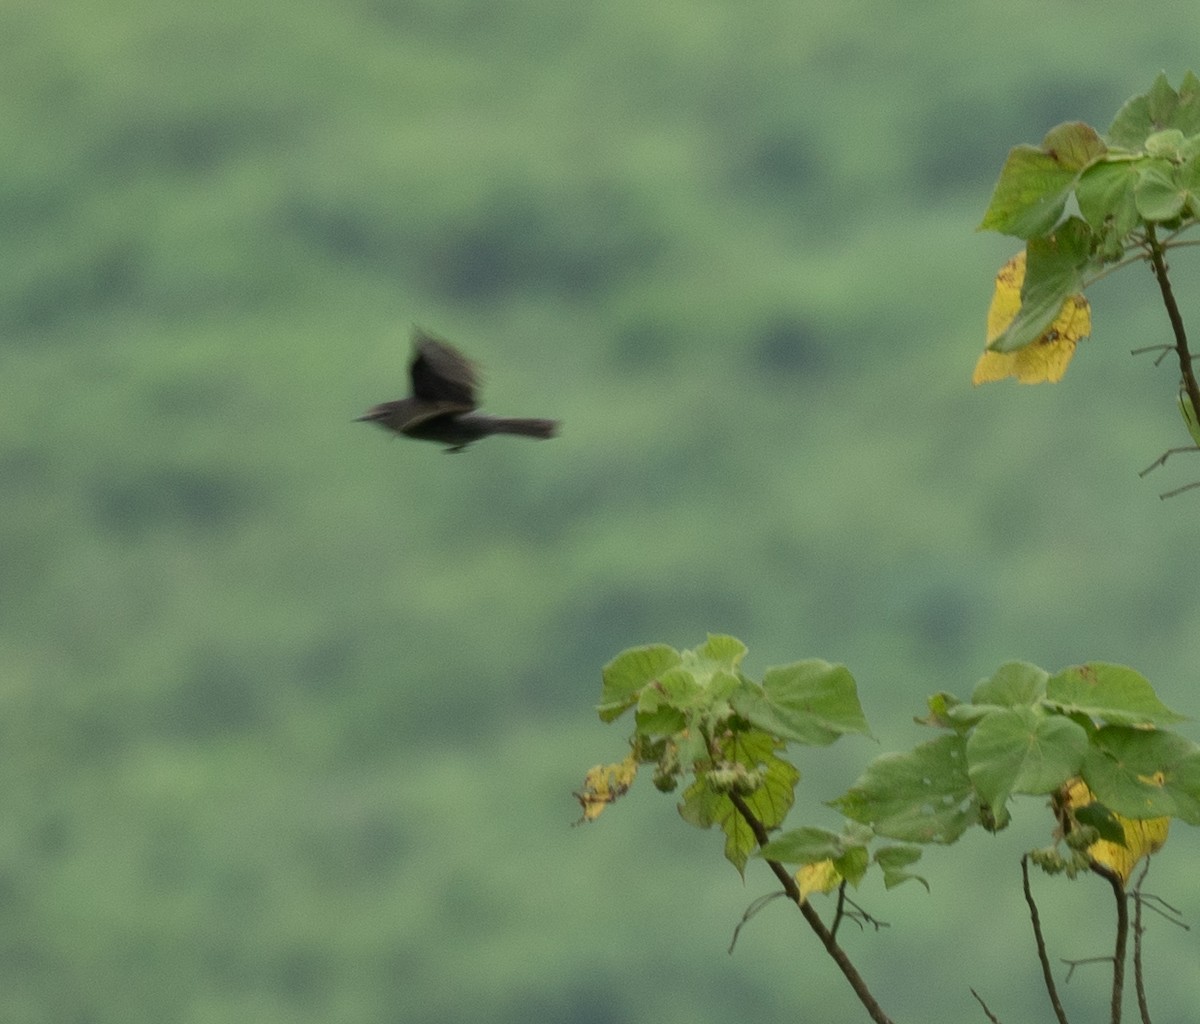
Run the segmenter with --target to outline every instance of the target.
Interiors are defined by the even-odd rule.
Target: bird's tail
[[[559,424],[557,420],[534,418],[519,418],[489,417],[490,432],[512,434],[541,439],[550,439],[557,435]]]

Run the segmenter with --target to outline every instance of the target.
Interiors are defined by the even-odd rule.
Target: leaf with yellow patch
[[[827,859],[819,862],[803,865],[796,874],[802,901],[807,900],[808,896],[814,893],[830,893],[839,886],[842,880],[842,876],[835,866],[832,860]]]
[[[1062,378],[1079,341],[1089,335],[1091,328],[1090,305],[1081,293],[1067,296],[1059,309],[1057,316],[1041,334],[1023,347],[1004,352],[985,349],[977,362],[972,379],[975,385],[1014,377],[1021,383],[1057,382]],[[1006,263],[996,275],[994,292],[987,323],[987,343],[990,347],[1008,330],[1022,307],[1022,286],[1025,276],[1026,254],[1023,250]]]
[[[632,752],[622,761],[614,764],[594,766],[586,773],[582,789],[574,794],[583,808],[583,815],[579,823],[595,820],[607,806],[626,793],[632,784],[637,772],[638,766],[636,755]]]
[[[1092,861],[1109,869],[1119,877],[1123,885],[1127,883],[1137,863],[1160,849],[1167,840],[1170,821],[1169,817],[1130,819],[1114,812],[1109,812],[1113,821],[1121,828],[1124,838],[1122,844],[1101,838],[1087,847],[1087,853]],[[1066,804],[1072,814],[1092,804],[1095,798],[1088,786],[1080,778],[1068,783]],[[1156,773],[1156,777],[1142,779],[1148,784],[1163,784],[1162,773]]]

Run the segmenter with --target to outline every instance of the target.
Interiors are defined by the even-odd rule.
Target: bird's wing
[[[400,428],[405,431],[422,423],[442,416],[466,413],[473,411],[475,407],[469,404],[447,401],[420,402],[416,407],[410,409]]]
[[[416,328],[413,337],[414,354],[410,368],[413,395],[425,401],[455,403],[467,407],[455,411],[469,411],[477,406],[476,392],[478,377],[474,364],[448,343]]]

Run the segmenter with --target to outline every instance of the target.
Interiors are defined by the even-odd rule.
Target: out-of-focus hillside
[[[621,755],[621,733],[594,724],[599,667],[620,649],[649,640],[691,646],[711,629],[748,642],[752,669],[809,655],[848,663],[883,744],[906,741],[927,692],[969,687],[1011,656],[1055,667],[1087,658],[1128,662],[1148,674],[1168,703],[1189,710],[1200,609],[1190,557],[1197,500],[1155,497],[1200,467],[1172,464],[1145,482],[1135,472],[1180,438],[1171,372],[1127,353],[1166,334],[1148,274],[1134,268],[1095,289],[1096,329],[1060,386],[969,388],[994,271],[1017,244],[973,233],[1007,149],[1068,118],[1105,126],[1124,98],[1188,67],[1200,12],[1183,8],[1170,30],[1117,4],[1078,8],[782,4],[483,4],[474,0],[100,5],[69,2],[0,11],[0,349],[7,395],[0,407],[0,821],[0,1018],[37,1024],[187,1021],[691,1021],[792,1019],[849,999],[780,914],[757,919],[727,960],[728,933],[766,877],[738,886],[713,837],[690,833],[658,794],[636,794],[592,829],[570,831],[572,789],[591,762]],[[368,405],[401,394],[412,323],[449,335],[484,366],[489,410],[564,419],[563,437],[545,445],[497,438],[453,458],[351,422]],[[915,986],[931,958],[964,949],[977,877],[938,858],[933,896],[869,894],[893,931],[854,950],[906,1016],[965,1013],[967,984],[1012,988],[1009,956],[962,965],[962,989]],[[812,806],[845,788],[875,748],[855,741],[805,769]],[[1026,942],[1016,893],[1007,920],[987,922],[979,943]],[[1019,840],[1003,837],[978,849],[1010,875]],[[1188,979],[1170,976],[1163,1000],[1192,1006]],[[1194,320],[1193,270],[1181,256],[1177,282]]]

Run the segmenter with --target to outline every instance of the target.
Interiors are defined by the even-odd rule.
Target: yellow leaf
[[[802,901],[806,900],[811,893],[828,893],[838,887],[842,881],[842,877],[833,864],[832,860],[827,859],[822,861],[803,865],[796,874]]]
[[[1022,348],[1009,352],[984,351],[977,362],[972,379],[975,385],[1014,377],[1021,383],[1057,382],[1061,379],[1074,353],[1078,341],[1087,336],[1091,331],[1090,306],[1082,293],[1066,298],[1057,318],[1042,335]],[[1021,306],[1021,288],[1024,280],[1026,255],[1023,250],[1007,262],[996,275],[994,292],[987,319],[987,345],[991,344],[1011,325]]]
[[[632,784],[637,772],[638,765],[636,757],[632,752],[622,761],[614,764],[594,766],[586,773],[582,789],[574,794],[583,808],[583,816],[579,822],[595,820],[607,806],[626,793]]]
[[[1090,845],[1087,852],[1091,860],[1108,868],[1117,874],[1123,883],[1127,882],[1138,862],[1154,853],[1164,845],[1167,839],[1170,819],[1166,817],[1147,819],[1130,819],[1114,813],[1113,817],[1123,828],[1126,843],[1122,845],[1105,840],[1100,840]],[[1073,811],[1094,802],[1094,795],[1081,779],[1075,779],[1067,787],[1067,806]],[[1160,772],[1153,777],[1142,781],[1162,784],[1163,778]]]

